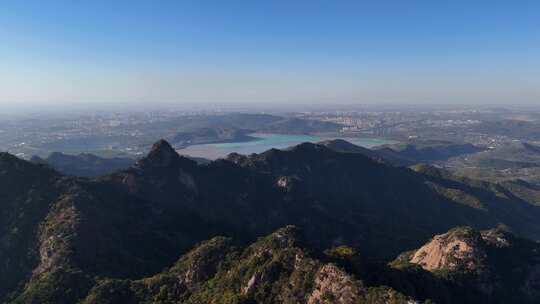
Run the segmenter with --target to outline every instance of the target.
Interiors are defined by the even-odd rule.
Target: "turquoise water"
[[[395,143],[395,141],[374,138],[330,137],[323,137],[307,135],[266,134],[251,134],[251,136],[257,138],[256,140],[245,142],[222,143],[216,144],[205,144],[189,146],[188,148],[178,150],[179,154],[188,155],[194,157],[201,157],[209,159],[214,159],[226,157],[229,154],[234,152],[247,155],[253,153],[260,153],[272,148],[283,149],[306,142],[316,142],[331,139],[341,138],[357,145],[369,148],[374,146],[386,144]]]

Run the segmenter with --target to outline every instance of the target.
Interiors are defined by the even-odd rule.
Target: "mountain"
[[[484,121],[478,124],[474,125],[471,129],[471,131],[484,134],[490,134],[512,138],[516,138],[535,141],[540,140],[540,134],[537,132],[540,127],[540,123],[536,121],[536,122],[529,121],[506,119],[498,120]]]
[[[4,297],[8,291],[13,290],[20,282],[25,280],[38,263],[39,259],[39,254],[34,245],[39,241],[36,232],[48,213],[51,202],[58,199],[63,189],[61,176],[53,170],[43,166],[33,164],[6,153],[0,153],[0,202],[1,206],[0,213],[0,260],[4,261],[0,265],[0,300]]]
[[[76,155],[65,154],[58,152],[53,152],[45,159],[35,156],[29,161],[36,163],[46,164],[64,174],[69,175],[85,177],[95,177],[115,172],[119,170],[126,169],[134,163],[134,159],[117,157],[113,158],[104,158],[88,153],[83,153]]]
[[[235,128],[260,132],[268,132],[292,134],[290,133],[302,134],[320,132],[335,132],[340,130],[341,126],[335,123],[318,121],[291,117],[284,117],[266,114],[256,114],[235,113],[225,115],[210,117],[208,118],[207,125],[216,126],[227,126]]]
[[[380,161],[399,166],[409,166],[420,163],[432,163],[441,161],[445,161],[453,157],[473,154],[486,150],[470,144],[463,144],[444,141],[412,141],[407,143],[403,143],[381,146],[370,149],[357,146],[341,139],[323,141],[318,143],[338,152],[359,153]]]
[[[288,226],[273,233],[244,248],[238,248],[232,245],[230,239],[218,237],[202,243],[179,259],[170,269],[153,276],[132,281],[110,280],[103,280],[96,285],[82,303],[88,304],[101,303],[171,303],[175,302],[190,303],[332,303],[413,303],[410,298],[390,288],[381,286],[369,287],[336,264],[313,258],[303,246],[295,227]]]
[[[526,142],[513,142],[506,145],[464,157],[458,157],[450,160],[448,164],[451,169],[457,174],[482,179],[494,181],[506,181],[516,179],[522,179],[532,183],[540,184],[540,147]]]
[[[387,145],[377,148],[377,152],[382,153],[388,157],[399,159],[407,160],[411,163],[429,162],[440,161],[444,161],[457,156],[477,153],[486,150],[483,148],[466,143],[457,143],[445,141],[440,141],[430,140],[428,141],[413,141],[406,143],[402,143],[391,145]]]
[[[540,164],[540,147],[526,142],[514,142],[504,146],[481,153],[477,154],[473,159],[479,159],[484,160],[488,159],[499,160],[503,160],[516,162],[531,163]]]
[[[505,188],[512,192],[513,194],[522,199],[536,205],[540,205],[540,185],[530,183],[526,181],[517,179],[519,180],[502,181],[504,182],[499,183]]]
[[[249,133],[260,132],[294,134],[304,134],[324,132],[337,132],[341,129],[341,125],[330,122],[326,122],[292,117],[285,117],[267,114],[230,113],[222,115],[200,115],[192,117],[186,117],[170,125],[178,130],[179,137],[175,139],[175,136],[171,137],[172,143],[176,143],[176,139],[183,140],[192,136],[195,138],[216,137],[223,137],[227,140],[235,133],[240,137],[245,136]]]
[[[250,302],[275,303],[284,297],[291,299],[312,295],[315,290],[329,288],[331,292],[353,288],[347,299],[363,299],[365,286],[375,287],[373,299],[380,299],[378,292],[389,296],[424,299],[403,286],[373,283],[376,270],[362,276],[353,262],[343,261],[344,273],[332,268],[320,275],[318,271],[330,260],[339,264],[342,255],[352,250],[360,252],[363,260],[370,264],[392,260],[400,253],[420,247],[428,238],[457,226],[471,226],[477,229],[487,229],[503,224],[520,236],[540,240],[539,207],[485,185],[448,178],[443,174],[429,174],[428,170],[417,170],[387,165],[359,153],[337,152],[323,145],[305,143],[287,150],[272,150],[248,156],[232,154],[228,158],[202,164],[178,155],[168,142],[161,140],[154,145],[148,155],[127,169],[94,179],[66,177],[45,166],[24,161],[8,154],[0,156],[1,201],[0,244],[1,273],[8,273],[0,280],[0,297],[11,303],[74,303],[91,300],[119,288],[109,299],[130,299],[133,295],[143,303],[156,296],[198,300],[217,299],[218,295],[231,294],[231,303]],[[215,270],[210,256],[207,274],[200,274],[201,282],[191,287],[173,285],[179,261],[190,261],[189,253],[198,243],[220,236],[233,239],[237,248],[246,248],[260,236],[268,235],[291,224],[302,230],[302,245],[294,245],[292,251],[272,250],[269,260],[254,260],[259,255],[250,256],[250,249],[223,249],[223,264]],[[314,261],[315,269],[296,272],[290,268],[290,255],[299,249]],[[234,298],[235,291],[248,285],[245,297]],[[263,271],[252,280],[268,283],[251,283],[255,269]],[[173,286],[160,284],[161,279],[172,282]],[[290,281],[307,284],[290,286]],[[305,280],[297,276],[303,273],[309,277]],[[356,282],[365,279],[367,286]],[[329,249],[329,257],[321,254]],[[393,291],[384,288],[391,285]]]
[[[335,139],[333,140],[328,140],[319,142],[318,144],[328,147],[328,148],[337,152],[348,153],[359,153],[363,155],[371,158],[377,161],[384,162],[400,166],[407,166],[412,165],[416,163],[416,161],[407,158],[393,151],[389,152],[388,150],[384,149],[370,149],[355,145],[349,142],[342,139]]]
[[[327,122],[315,120],[310,120],[295,118],[283,118],[283,119],[276,121],[262,127],[259,131],[263,132],[278,133],[284,133],[288,134],[292,133],[301,134],[305,134],[323,132],[336,132],[340,130],[341,126],[337,124],[331,122]]]
[[[247,135],[252,132],[250,131],[233,128],[228,128],[216,127],[212,128],[208,127],[209,128],[203,128],[177,133],[171,140],[174,145],[178,147],[185,147],[191,145],[212,143],[233,142],[238,142],[254,140],[256,139]]]
[[[503,228],[497,228],[483,231],[479,231],[468,227],[459,227],[434,237],[420,248],[404,253],[397,258],[391,265],[405,272],[418,272],[418,266],[432,274],[441,284],[461,291],[462,299],[458,302],[509,303],[536,303],[540,295],[540,244],[514,236]],[[433,298],[437,302],[447,302],[442,299]],[[438,294],[442,294],[439,289]]]

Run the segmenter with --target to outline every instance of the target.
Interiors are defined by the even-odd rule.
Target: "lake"
[[[248,155],[254,153],[260,153],[272,148],[283,149],[306,142],[319,142],[325,140],[341,138],[359,146],[369,148],[380,145],[386,144],[397,143],[394,141],[385,139],[350,137],[323,137],[307,135],[266,134],[255,133],[249,135],[258,139],[245,142],[222,143],[194,145],[186,148],[177,150],[180,154],[196,157],[208,158],[212,160],[225,157],[229,154],[235,152],[241,154]]]

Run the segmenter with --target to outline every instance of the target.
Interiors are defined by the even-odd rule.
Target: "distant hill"
[[[473,159],[497,159],[518,162],[516,163],[525,162],[540,164],[540,147],[526,142],[513,142],[513,143],[505,145],[499,148],[490,150],[480,154],[476,155]]]
[[[95,177],[111,173],[119,170],[126,169],[134,163],[134,160],[130,158],[122,158],[118,157],[112,158],[104,158],[91,154],[85,153],[74,155],[65,154],[58,152],[51,153],[45,160],[36,156],[35,156],[30,160],[35,163],[46,164],[62,173],[69,175],[85,177]]]
[[[538,131],[540,128],[540,123],[520,120],[515,120],[505,119],[507,120],[485,121],[472,127],[472,131],[481,133],[488,134],[503,136],[530,141],[531,140],[540,140],[540,134]]]
[[[219,143],[242,142],[257,140],[257,138],[249,135],[257,132],[265,133],[300,134],[309,134],[325,132],[338,132],[342,126],[334,123],[295,118],[283,117],[265,114],[249,114],[235,113],[231,114],[210,116],[204,116],[197,119],[187,119],[179,124],[178,130],[167,138],[176,149],[185,148],[191,145]]]
[[[402,143],[382,146],[377,148],[377,151],[398,159],[405,159],[415,163],[422,162],[444,161],[457,156],[476,153],[487,150],[485,148],[479,147],[466,143],[457,143],[445,141],[431,141],[414,141],[406,143]]]
[[[268,132],[294,134],[303,134],[321,132],[336,132],[341,129],[341,125],[333,123],[289,117],[285,117],[267,114],[259,114],[233,113],[232,114],[216,115],[197,117],[183,121],[180,125],[182,132],[186,132],[207,128],[221,128],[243,130],[248,130],[254,132]]]
[[[305,143],[286,150],[271,149],[263,153],[246,156],[236,154],[202,165],[177,154],[168,142],[161,140],[154,145],[148,155],[127,169],[95,179],[87,179],[65,176],[41,164],[33,164],[5,153],[0,154],[0,241],[0,297],[11,303],[117,303],[179,302],[254,303],[296,303],[302,299],[310,303],[319,303],[325,294],[346,299],[345,303],[355,303],[360,300],[372,303],[388,302],[395,297],[398,302],[442,296],[421,294],[426,285],[410,279],[396,281],[402,274],[386,268],[362,274],[362,260],[369,264],[390,261],[403,252],[418,248],[435,234],[443,233],[456,226],[470,226],[476,229],[487,229],[503,224],[519,236],[540,240],[540,208],[489,184],[449,178],[444,172],[417,167],[417,171],[388,165],[361,154],[337,152],[323,145]],[[211,240],[208,256],[189,253],[198,244],[216,236],[232,237],[237,245],[232,248],[222,239]],[[475,303],[449,287],[450,301],[440,303]],[[278,230],[292,224],[302,231],[302,242],[298,243],[289,237],[290,229]],[[534,267],[527,267],[523,276],[533,275]],[[258,237],[270,234],[268,241],[257,241]],[[216,268],[216,260],[224,263]],[[354,252],[361,253],[359,261]]]
[[[514,180],[502,181],[500,184],[511,192],[518,197],[524,200],[540,206],[540,185],[530,183],[526,181],[521,180],[517,179],[519,180]]]
[[[485,150],[484,148],[480,148],[470,144],[462,144],[444,141],[418,141],[388,145],[379,146],[371,149],[360,147],[340,139],[330,140],[321,142],[320,144],[338,152],[357,153],[398,166],[408,166],[419,163],[429,163],[448,160],[453,157],[477,153]]]
[[[483,180],[473,179],[455,173],[450,171],[424,164],[418,164],[410,167],[413,170],[423,174],[431,178],[435,178],[448,180],[452,180],[472,186],[484,189],[488,189],[493,192],[498,196],[511,198],[521,200],[534,205],[540,206],[540,185],[527,182],[523,180],[517,179],[504,180],[495,182]]]
[[[465,157],[459,157],[451,160],[449,164],[455,173],[460,175],[495,181],[500,181],[516,179],[522,179],[539,184],[540,182],[540,147],[526,142],[514,142],[509,144],[479,153]]]
[[[341,126],[337,124],[333,123],[314,120],[310,120],[295,118],[284,118],[263,126],[257,131],[274,133],[301,134],[306,134],[324,132],[336,132],[340,130]]]
[[[191,119],[187,118],[178,125],[178,131],[167,138],[177,147],[184,147],[189,145],[210,143],[237,142],[255,140],[248,134],[258,132],[296,134],[307,134],[325,132],[336,132],[340,130],[341,126],[334,123],[278,116],[265,114],[248,114],[237,113],[233,114],[206,116]]]
[[[331,149],[337,152],[350,153],[358,153],[363,154],[367,156],[374,157],[378,157],[378,154],[374,151],[370,149],[355,145],[345,140],[341,139],[334,139],[332,140],[328,140],[322,141],[316,144],[322,145]]]
[[[386,162],[390,164],[404,166],[408,166],[417,163],[414,161],[401,156],[397,153],[393,151],[389,152],[384,149],[371,149],[358,146],[351,143],[347,141],[340,139],[336,139],[334,140],[328,140],[317,143],[324,146],[325,146],[335,151],[345,153],[358,153],[366,156],[378,161]]]
[[[180,132],[172,137],[171,142],[177,147],[185,147],[191,145],[212,143],[233,142],[240,142],[254,140],[256,139],[248,135],[251,131],[232,128],[212,127],[214,128],[202,128],[184,132]]]
[[[136,160],[129,158],[116,157],[112,158],[106,158],[87,153],[83,153],[76,155],[65,154],[60,152],[54,152],[44,159],[34,155],[30,160],[30,162],[37,164],[47,165],[61,173],[68,175],[80,177],[97,177],[112,173],[117,171],[126,169],[133,165],[136,161]],[[201,164],[209,163],[210,160],[198,157],[187,157]]]

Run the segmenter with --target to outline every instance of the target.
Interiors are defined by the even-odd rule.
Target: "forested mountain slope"
[[[103,280],[111,279],[112,284],[130,284],[144,277],[154,276],[170,266],[199,242],[218,236],[231,237],[242,247],[287,225],[295,225],[303,231],[302,247],[313,253],[315,258],[326,249],[345,246],[358,250],[367,262],[390,261],[402,252],[416,248],[434,235],[458,226],[468,225],[482,230],[503,224],[517,234],[534,239],[540,239],[540,208],[513,196],[503,195],[486,187],[399,167],[390,166],[358,153],[341,153],[317,144],[302,144],[287,150],[273,150],[249,156],[231,155],[227,158],[202,165],[178,155],[166,141],[158,141],[148,155],[129,169],[96,179],[65,177],[46,167],[21,160],[4,153],[0,159],[1,202],[0,249],[2,273],[10,273],[0,281],[0,297],[19,303],[73,303],[99,295]],[[218,273],[210,291],[200,297],[212,297],[213,292],[235,289]],[[313,293],[314,285],[306,285],[302,290],[305,295]],[[274,271],[279,275],[284,270],[278,266]],[[121,287],[129,294],[133,289]],[[286,278],[295,271],[283,273]],[[280,290],[275,297],[284,296]]]

